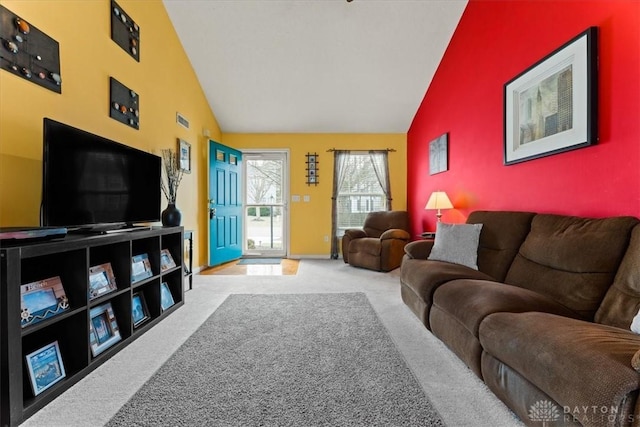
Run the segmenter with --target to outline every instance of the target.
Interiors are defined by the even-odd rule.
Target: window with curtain
[[[374,211],[391,210],[391,196],[389,180],[388,155],[388,150],[377,151],[334,151],[334,170],[332,224],[332,258],[338,258],[338,240],[347,228],[361,228],[368,213]]]

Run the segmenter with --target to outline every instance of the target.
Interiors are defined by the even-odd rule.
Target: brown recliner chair
[[[378,271],[388,272],[400,266],[404,253],[404,246],[410,241],[408,211],[381,211],[368,213],[362,230],[356,229],[347,229],[342,239],[342,250],[344,262],[353,266],[366,268]]]

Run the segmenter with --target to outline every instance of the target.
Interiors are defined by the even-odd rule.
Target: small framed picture
[[[33,393],[37,396],[45,390],[51,387],[65,378],[66,374],[59,347],[57,340],[27,355],[26,356],[27,369]]]
[[[171,255],[170,251],[167,249],[163,249],[161,252],[161,270],[164,271],[176,267],[176,264]]]
[[[95,307],[90,310],[90,345],[93,356],[95,357],[121,340],[121,337],[116,319],[111,303],[108,303]]]
[[[166,310],[175,304],[173,297],[167,283],[163,282],[162,284],[161,282],[161,307],[164,312]]]
[[[94,299],[107,293],[117,290],[116,282],[111,263],[106,263],[91,267],[90,266],[89,273],[90,291],[89,289],[90,299]]]
[[[21,327],[25,327],[49,318],[69,309],[69,303],[59,275],[50,278],[22,285],[20,286],[21,300]]]
[[[179,161],[180,169],[187,173],[191,173],[191,144],[181,139],[178,139],[178,143],[179,149],[178,148],[179,157]]]
[[[184,248],[183,261],[183,265],[184,271],[186,274],[191,273],[191,247],[192,243],[190,243],[189,239],[185,239]]]
[[[137,282],[146,278],[152,277],[153,273],[151,267],[148,255],[147,253],[138,255],[132,257],[132,265],[131,282],[133,283]]]
[[[429,173],[432,175],[443,172],[448,171],[448,133],[444,133],[429,143]]]
[[[148,311],[144,297],[144,295],[140,292],[133,294],[132,301],[132,317],[134,328],[145,322],[149,317]]]

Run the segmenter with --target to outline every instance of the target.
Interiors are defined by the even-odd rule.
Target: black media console
[[[0,426],[16,426],[25,420],[184,304],[183,277],[183,251],[184,235],[182,227],[153,227],[149,230],[102,235],[68,235],[62,239],[20,245],[2,246],[0,252]],[[42,281],[59,276],[69,306],[36,322],[24,324],[25,312],[21,310],[21,285]],[[48,382],[46,378],[41,391],[35,392],[26,356],[39,352],[53,342],[57,342],[65,373],[62,377],[59,372],[44,372],[57,380]],[[108,264],[112,267],[116,285],[92,298],[89,268]],[[108,322],[116,321],[120,339],[105,343],[96,340],[100,326],[96,321],[97,313],[107,316]],[[132,282],[132,257],[148,259],[148,270]],[[162,265],[161,259],[166,259],[167,250],[176,264]],[[143,299],[146,311],[143,316],[134,309]],[[31,364],[38,363],[32,357]]]

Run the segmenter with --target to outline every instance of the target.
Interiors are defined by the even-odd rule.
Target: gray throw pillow
[[[437,226],[434,245],[428,258],[430,260],[435,260],[464,265],[473,269],[478,270],[477,261],[477,255],[479,243],[479,238],[482,227],[482,224],[452,224],[438,223]]]

